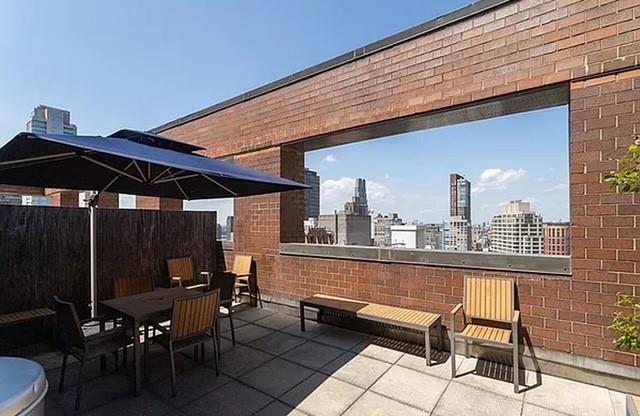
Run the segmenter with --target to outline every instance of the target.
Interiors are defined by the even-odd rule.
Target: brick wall
[[[557,83],[570,84],[572,271],[571,279],[523,273],[501,273],[450,268],[280,256],[279,241],[298,241],[303,207],[295,194],[269,195],[235,200],[235,252],[255,255],[263,295],[293,299],[320,292],[446,313],[462,297],[462,281],[464,274],[503,275],[515,278],[526,331],[536,346],[640,367],[640,356],[616,351],[612,347],[612,334],[606,330],[615,309],[612,305],[617,291],[640,295],[637,260],[639,201],[632,196],[614,194],[602,181],[602,175],[617,166],[611,158],[619,155],[639,131],[640,5],[637,0],[517,0],[473,17],[163,132],[167,135],[205,146],[212,157],[234,155],[236,163],[296,179],[302,178],[302,154],[290,146],[297,141],[352,128]]]

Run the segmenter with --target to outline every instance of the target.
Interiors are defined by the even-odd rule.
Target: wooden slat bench
[[[426,365],[431,366],[431,345],[430,336],[432,328],[437,328],[438,348],[443,350],[442,338],[441,315],[432,313],[378,304],[331,296],[318,294],[300,301],[300,320],[301,330],[305,332],[305,307],[331,311],[362,319],[413,329],[425,333]]]
[[[40,308],[36,309],[0,315],[0,327],[3,327],[20,324],[39,319],[44,319],[55,316],[56,312],[48,308]]]

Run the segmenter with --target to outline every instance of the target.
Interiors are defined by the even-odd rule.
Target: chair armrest
[[[520,320],[520,312],[519,310],[515,310],[513,314],[512,320],[512,324],[518,324]]]
[[[207,271],[200,271],[200,275],[205,277],[207,286],[208,287],[210,286],[211,276],[211,272]]]
[[[182,286],[182,279],[181,277],[173,276],[170,278],[171,282],[171,286],[174,286],[176,283],[178,286]]]
[[[452,317],[454,316],[462,309],[463,305],[464,304],[458,304],[452,309],[451,313]]]
[[[234,273],[236,277],[237,278],[241,277],[242,278],[247,277],[251,277],[251,273],[244,273],[236,274]]]
[[[83,319],[78,322],[82,325],[85,325],[94,322],[97,324],[104,323],[102,322],[112,321],[117,316],[109,315],[98,315],[98,316],[90,318]],[[91,325],[86,325],[89,326],[93,326]]]
[[[163,333],[164,334],[168,334],[170,331],[170,329],[166,327],[162,326],[160,322],[154,322],[156,321],[152,322],[150,326],[155,329]]]

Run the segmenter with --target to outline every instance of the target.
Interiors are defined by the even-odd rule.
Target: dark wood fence
[[[51,305],[53,295],[71,300],[79,306],[89,304],[89,214],[87,209],[77,208],[0,206],[0,314]],[[97,240],[99,295],[101,299],[112,298],[113,278],[118,277],[152,276],[157,286],[168,286],[166,258],[191,255],[197,270],[214,270],[216,266],[216,212],[196,212],[99,209],[97,213]]]

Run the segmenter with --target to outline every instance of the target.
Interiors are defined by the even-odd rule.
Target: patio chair
[[[236,276],[235,274],[228,272],[215,272],[209,286],[212,290],[216,289],[220,289],[220,306],[225,307],[226,308],[230,326],[232,340],[232,344],[236,345],[234,325],[232,315],[232,306],[234,298],[234,291]],[[220,335],[218,332],[218,338]],[[219,337],[218,342],[219,344]]]
[[[59,393],[63,393],[68,356],[72,354],[80,363],[76,391],[75,410],[79,409],[81,400],[83,380],[83,372],[87,361],[103,356],[108,353],[112,353],[117,356],[118,350],[124,348],[132,342],[132,337],[121,327],[99,332],[92,335],[85,335],[82,328],[82,324],[98,320],[102,328],[105,320],[111,320],[113,317],[93,318],[81,321],[73,304],[54,297],[56,308],[61,347],[63,354],[63,358],[59,384]]]
[[[167,265],[171,286],[175,286],[176,285],[184,287],[188,289],[205,289],[208,287],[208,283],[198,283],[197,275],[196,275],[191,256],[184,256],[186,257],[168,258],[167,261]],[[204,271],[199,274],[207,279],[208,279],[209,273]]]
[[[154,285],[153,280],[149,277],[136,277],[134,278],[118,278],[114,279],[113,291],[116,298],[134,295],[154,291]]]
[[[152,278],[149,277],[121,278],[114,279],[113,293],[115,298],[137,295],[138,294],[150,292],[154,290],[154,283]],[[149,329],[152,322],[143,322],[143,328],[140,332],[143,334],[145,343],[150,338]],[[123,365],[127,366],[127,350],[126,347],[123,351]],[[123,324],[122,319],[115,321],[116,324]]]
[[[248,255],[235,255],[232,272],[236,277],[235,289],[237,293],[248,293],[251,305],[253,305],[254,299],[259,302],[261,309],[262,307],[262,301],[259,287],[257,281],[257,275],[255,272],[253,257]]]
[[[220,290],[217,289],[200,294],[174,299],[172,310],[170,327],[166,328],[159,325],[154,326],[163,334],[155,336],[154,340],[168,350],[170,359],[171,382],[172,396],[176,397],[175,353],[181,350],[192,347],[196,350],[200,345],[203,359],[204,361],[204,343],[211,339],[214,355],[215,373],[219,375],[218,351],[219,347],[217,340],[216,328],[220,305]]]
[[[513,353],[513,374],[514,392],[519,393],[518,351],[519,347],[518,327],[520,320],[520,311],[515,309],[515,287],[513,279],[464,276],[464,293],[463,304],[456,305],[451,313],[451,328],[450,332],[451,350],[451,366],[452,378],[456,377],[455,350],[455,339],[459,338],[465,341],[465,355],[469,357],[469,342],[511,348]],[[455,317],[458,312],[462,312],[464,325],[460,333],[455,333]]]

